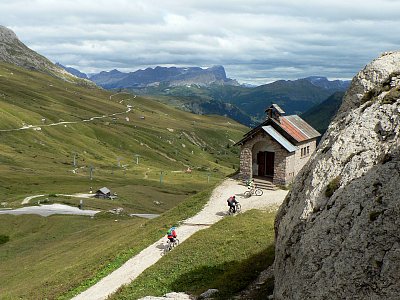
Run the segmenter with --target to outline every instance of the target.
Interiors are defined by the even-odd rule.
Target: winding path
[[[94,194],[82,193],[78,193],[76,194],[56,194],[56,196],[74,197],[79,198],[90,198],[94,197]],[[37,195],[29,196],[23,199],[23,200],[21,203],[22,205],[29,204],[30,200],[35,199],[33,198],[43,197],[47,195],[48,194],[40,194],[42,195]]]
[[[263,196],[259,197],[255,196],[247,199],[241,199],[240,197],[247,188],[239,184],[235,181],[231,179],[227,179],[213,191],[209,201],[203,209],[195,216],[184,221],[177,229],[178,237],[181,243],[199,230],[207,228],[221,219],[226,215],[227,207],[226,199],[230,196],[236,194],[242,206],[243,211],[255,208],[261,209],[267,207],[281,204],[288,191],[279,190],[275,191],[265,191]],[[128,284],[138,277],[141,273],[160,259],[164,246],[165,238],[162,238],[151,245],[129,260],[119,268],[82,293],[73,298],[75,300],[94,300],[107,299],[109,295],[113,294],[123,285]]]
[[[42,127],[48,127],[61,125],[74,124],[88,122],[94,121],[96,119],[100,119],[112,117],[123,114],[127,114],[128,113],[132,110],[132,106],[130,105],[126,105],[127,109],[126,111],[113,113],[113,114],[99,116],[95,116],[90,118],[81,120],[82,121],[63,121],[49,124],[33,125],[25,125],[19,128],[7,129],[0,129],[0,132],[10,132],[24,130],[30,129],[35,130],[41,130]],[[123,92],[119,93],[118,93],[111,95],[110,96],[110,101],[113,95],[114,96],[118,94],[125,93]],[[132,98],[136,98],[136,95],[132,95],[135,96]],[[122,100],[118,103],[120,103],[125,100]],[[124,99],[127,100],[129,99]]]

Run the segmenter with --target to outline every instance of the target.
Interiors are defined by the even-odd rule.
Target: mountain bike
[[[170,251],[174,248],[179,245],[179,239],[175,238],[175,240],[176,241],[172,242],[168,239],[166,244],[164,248],[163,254],[165,254]]]
[[[237,214],[241,212],[241,206],[239,202],[238,201],[235,205],[235,212],[233,207],[229,207],[228,214],[231,215]]]
[[[255,186],[250,188],[249,189],[249,190],[244,192],[244,197],[247,198],[251,197],[253,195],[259,196],[263,195],[263,190]]]

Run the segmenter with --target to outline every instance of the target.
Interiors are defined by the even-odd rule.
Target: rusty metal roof
[[[289,116],[282,116],[280,119],[280,124],[283,129],[291,136],[297,141],[300,142],[315,138],[320,136],[320,133],[313,128],[307,123],[297,115],[293,115]]]
[[[262,129],[266,132],[275,140],[288,151],[291,152],[293,152],[297,150],[297,147],[292,144],[284,137],[278,132],[270,125],[266,126],[262,126]]]
[[[269,118],[265,121],[245,134],[243,138],[238,142],[234,145],[239,145],[244,143],[248,140],[252,138],[261,128],[265,131],[264,127],[271,125],[279,134],[283,134],[282,138],[283,137],[290,140],[296,144],[297,143],[303,142],[320,136],[320,133],[313,128],[307,123],[297,115],[293,115],[289,116],[280,116],[279,121],[273,118]],[[270,136],[274,137],[273,135]]]

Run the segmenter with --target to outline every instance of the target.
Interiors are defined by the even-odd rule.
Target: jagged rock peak
[[[400,199],[399,195],[400,169],[400,52],[392,52],[378,58],[369,64],[354,77],[338,114],[329,127],[323,139],[307,165],[301,171],[294,182],[292,190],[281,207],[276,218],[275,286],[274,299],[398,299],[400,287],[400,222]]]
[[[0,40],[6,42],[10,43],[18,39],[15,33],[10,29],[4,26],[0,25]]]

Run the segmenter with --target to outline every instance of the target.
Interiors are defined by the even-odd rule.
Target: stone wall
[[[298,174],[299,172],[309,160],[312,154],[315,152],[316,148],[316,139],[315,139],[299,145],[298,146],[298,150],[296,151],[295,170],[295,174]],[[307,152],[302,155],[302,153],[301,149],[304,149],[304,152]]]
[[[286,159],[287,157],[290,153],[284,148],[277,143],[276,142],[274,143],[278,146],[275,152],[274,171],[273,183],[277,185],[286,185]]]

